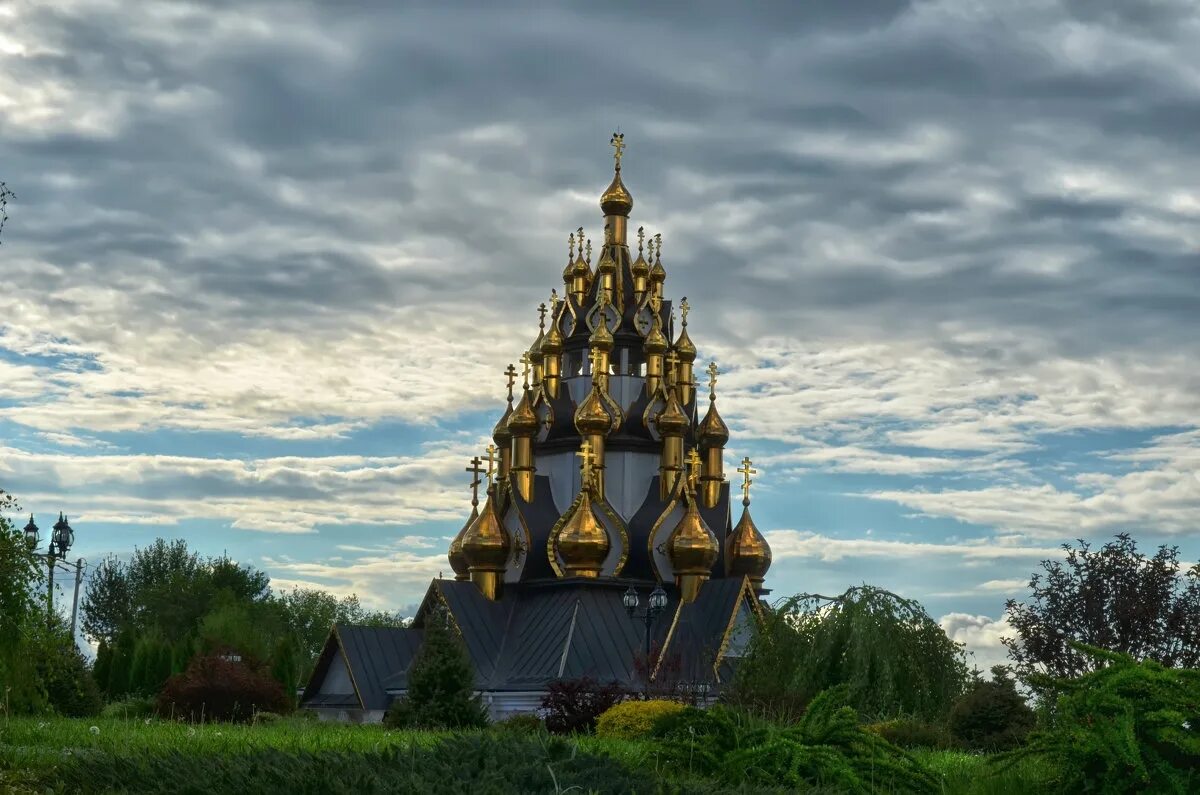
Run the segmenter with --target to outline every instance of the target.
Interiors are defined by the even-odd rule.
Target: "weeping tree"
[[[8,219],[7,208],[8,201],[17,197],[7,186],[3,181],[0,181],[0,232],[2,232],[4,226]]]
[[[728,696],[735,702],[785,720],[797,718],[811,699],[828,688],[845,684],[850,704],[864,717],[879,718],[908,715],[932,720],[944,716],[970,680],[962,645],[952,641],[918,602],[863,584],[834,597],[806,593],[781,601],[768,611],[738,669]]]

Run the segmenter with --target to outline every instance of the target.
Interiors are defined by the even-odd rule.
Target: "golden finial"
[[[648,261],[653,260],[654,258],[654,241],[653,237],[647,242],[648,256]],[[639,228],[639,232],[641,231]]]
[[[667,374],[671,383],[667,386],[674,386],[677,374],[677,366],[679,363],[679,358],[673,347],[668,352],[665,357],[665,361],[667,365]]]
[[[517,375],[515,366],[510,362],[504,373],[507,377],[507,382],[508,402],[511,404],[513,400],[513,389]]]
[[[478,455],[471,459],[472,466],[466,468],[466,471],[472,473],[473,477],[470,486],[472,490],[472,498],[471,503],[473,507],[478,507],[478,487],[482,482],[479,475],[485,471],[480,465],[482,460]]]
[[[610,140],[610,145],[614,147],[615,151],[614,155],[615,161],[615,170],[620,172],[621,166],[621,161],[623,150],[626,146],[623,141],[623,133],[615,132]]]
[[[690,306],[685,295],[682,299],[679,306],[682,319],[682,325],[686,328],[688,321],[688,314],[690,310]]]
[[[550,299],[550,314],[552,321],[556,317],[559,304],[562,300],[557,294],[556,289],[552,289]]]
[[[578,253],[581,258],[583,254],[584,240],[584,229],[582,226],[577,229]]]
[[[497,447],[493,444],[489,444],[485,451],[487,454],[486,459],[488,464],[486,474],[488,481],[488,487],[490,491],[493,484],[493,480],[495,473],[495,466],[497,462],[496,455],[498,451]]]
[[[588,357],[592,367],[593,374],[598,370],[598,363],[605,354],[598,348],[590,348],[589,351]]]
[[[643,226],[639,226],[637,234],[638,234],[638,241],[639,255],[641,255],[643,250],[643,244],[645,235]]]
[[[692,448],[689,452],[686,459],[688,474],[688,478],[689,488],[694,491],[697,482],[701,476],[702,468],[702,463],[701,458],[696,449]]]
[[[752,461],[748,456],[743,458],[742,465],[736,471],[743,475],[744,481],[742,486],[743,494],[743,504],[748,506],[750,502],[750,487],[753,481],[751,476],[757,474],[757,470],[752,468]]]
[[[662,236],[661,233],[656,233],[654,237],[655,241],[655,254],[656,262],[661,262],[661,240]]]
[[[710,401],[715,401],[715,388],[718,378],[719,370],[715,362],[710,362],[710,363],[706,370],[709,376],[710,397]]]
[[[585,439],[581,444],[580,450],[575,455],[581,459],[581,476],[582,488],[586,489],[590,488],[593,475],[593,468],[597,457],[590,442]]]
[[[523,366],[523,379],[524,389],[529,389],[529,375],[532,362],[532,358],[529,351],[525,350],[519,360]]]
[[[545,303],[541,303],[538,308],[539,318],[539,328],[540,332],[544,332],[545,324],[545,320],[547,312],[547,307]]]
[[[660,316],[662,301],[661,297],[655,294],[651,298],[651,307],[656,318]]]
[[[568,263],[573,262],[574,258],[575,242],[575,234],[570,232],[569,237],[569,254]]]
[[[589,238],[586,242],[586,256],[585,261],[590,265],[592,246]]]

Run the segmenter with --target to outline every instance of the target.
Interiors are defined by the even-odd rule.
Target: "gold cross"
[[[528,389],[530,368],[532,363],[532,358],[529,351],[527,349],[522,355],[519,360],[523,365],[523,380],[525,388]]]
[[[671,348],[665,357],[667,365],[667,373],[670,379],[671,383],[670,385],[673,386],[677,370],[676,369],[679,362],[679,358],[674,348]]]
[[[578,253],[579,257],[582,258],[584,250],[584,230],[582,226],[577,229]]]
[[[547,308],[545,303],[541,303],[538,308],[539,318],[539,327],[540,331],[544,331],[546,312],[547,314]]]
[[[581,459],[581,479],[583,488],[589,488],[591,483],[596,456],[589,441],[585,439],[581,444],[580,449],[575,455]]]
[[[715,388],[719,372],[718,368],[715,362],[711,362],[706,370],[709,376],[710,400],[715,400]]]
[[[656,259],[660,261],[661,259],[661,240],[662,236],[661,233],[656,233],[655,238]]]
[[[692,448],[689,452],[686,460],[688,469],[688,476],[689,486],[694,490],[696,485],[696,481],[699,479],[702,467],[701,459],[696,449]]]
[[[575,236],[572,232],[569,236],[569,253],[568,262],[573,262],[574,258],[575,242]]]
[[[648,254],[648,261],[653,261],[654,257],[654,241],[653,236],[647,244]]]
[[[561,300],[557,294],[556,289],[552,289],[550,299],[551,305],[550,310],[550,314],[553,321],[557,314],[558,307]]]
[[[591,254],[592,248],[590,238],[586,243],[586,261],[590,266]]]
[[[639,254],[641,254],[643,250],[644,234],[644,226],[639,226],[637,233],[639,245]]]
[[[742,489],[744,501],[748,504],[749,500],[750,487],[753,481],[751,476],[757,474],[757,470],[752,468],[752,461],[748,456],[743,458],[742,465],[736,471],[742,474],[744,478]]]
[[[597,371],[599,366],[599,362],[603,354],[598,348],[590,348],[588,356],[591,363],[593,376]]]
[[[480,465],[482,460],[479,456],[475,456],[470,460],[472,465],[465,470],[474,474],[470,486],[472,490],[472,506],[478,506],[478,487],[482,482],[479,476],[485,471]]]
[[[679,308],[681,313],[683,326],[686,327],[687,323],[688,314],[690,310],[690,306],[685,295],[681,300]]]
[[[660,296],[656,295],[652,295],[651,300],[651,305],[656,319],[660,319],[661,308],[662,300]]]
[[[615,151],[615,156],[616,169],[620,171],[620,166],[623,150],[626,146],[623,141],[623,134],[615,132],[610,140],[610,145],[614,147]]]
[[[513,399],[513,388],[516,380],[517,374],[515,366],[510,362],[504,373],[507,377],[508,402],[511,403]]]
[[[486,458],[488,465],[486,473],[488,480],[488,489],[492,488],[495,471],[495,466],[497,461],[496,456],[498,449],[494,444],[489,444],[486,449],[487,456]]]

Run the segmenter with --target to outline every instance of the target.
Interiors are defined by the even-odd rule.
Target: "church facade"
[[[471,514],[447,550],[454,578],[433,580],[410,628],[333,627],[301,702],[328,719],[380,721],[390,701],[405,692],[407,671],[419,649],[423,623],[433,610],[444,609],[461,635],[476,671],[476,683],[494,719],[537,709],[551,681],[586,677],[630,689],[680,690],[711,695],[729,680],[758,609],[772,552],[750,516],[750,488],[755,471],[748,456],[738,469],[742,507],[736,523],[724,460],[730,433],[717,408],[717,365],[701,369],[689,331],[689,304],[668,299],[661,237],[636,229],[636,256],[629,235],[633,199],[621,180],[623,136],[616,134],[614,177],[600,199],[605,229],[595,262],[582,228],[571,235],[562,284],[539,309],[539,329],[531,347],[507,370],[508,402],[494,428],[485,456],[471,460]]]

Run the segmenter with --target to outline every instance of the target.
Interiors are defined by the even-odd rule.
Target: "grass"
[[[0,792],[58,791],[55,772],[73,762],[106,757],[132,761],[169,758],[226,760],[287,754],[303,757],[314,755],[329,759],[431,748],[446,736],[439,733],[389,730],[377,725],[345,725],[290,718],[259,725],[210,724],[193,726],[154,719],[118,719],[11,718],[0,721]],[[915,755],[944,781],[943,792],[967,795],[1021,795],[1052,791],[1052,771],[1037,763],[1025,762],[1003,771],[996,770],[987,756],[951,751],[918,751]],[[630,771],[643,771],[648,783],[657,779],[657,756],[648,742],[584,736],[576,739],[579,750],[611,757]]]

